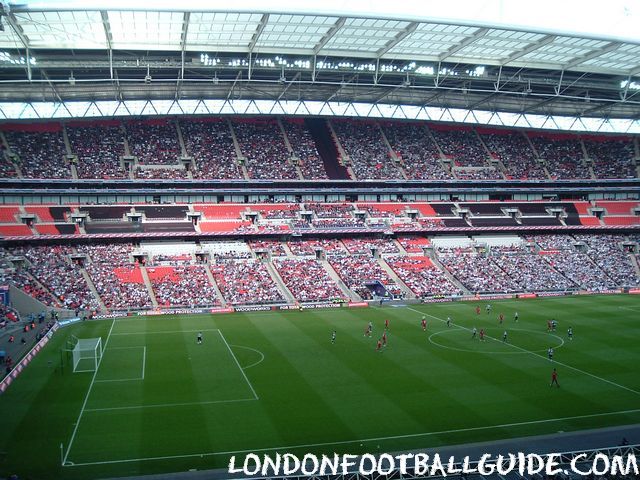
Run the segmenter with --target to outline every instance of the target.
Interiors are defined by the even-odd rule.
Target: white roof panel
[[[40,12],[20,13],[16,14],[16,20],[20,25],[25,36],[29,39],[29,43],[32,48],[103,48],[107,45],[105,32],[99,12],[91,11],[75,11],[49,12]]]
[[[557,69],[559,65],[568,65],[567,69],[624,75],[639,68],[640,45],[632,40],[615,40],[611,37],[558,34],[559,29],[539,31],[505,27],[504,23],[435,21],[414,15],[397,18],[348,13],[341,17],[334,12],[322,14],[312,13],[301,7],[276,11],[271,4],[262,9],[233,11],[198,9],[180,12],[181,4],[174,5],[171,10],[143,10],[110,9],[105,5],[107,24],[103,24],[101,11],[80,7],[56,10],[54,1],[36,9],[25,6],[12,6],[12,17],[5,17],[5,31],[0,33],[0,49],[23,49],[25,42],[30,48],[87,49],[108,49],[106,30],[111,30],[113,48],[131,50],[158,50],[179,51],[182,47],[182,31],[188,27],[184,46],[187,51],[202,52],[220,51],[245,53],[253,46],[253,51],[307,55],[320,45],[320,55],[374,58],[382,51],[385,58],[403,58],[417,61],[439,59],[464,63],[482,63],[483,59],[494,64],[511,57],[510,65],[534,65],[538,68]]]

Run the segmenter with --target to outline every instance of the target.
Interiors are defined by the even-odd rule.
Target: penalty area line
[[[618,411],[536,420],[484,426],[463,428],[403,435],[389,436],[330,442],[303,444],[262,448],[214,452],[208,452],[189,454],[112,460],[77,463],[65,461],[62,467],[72,467],[139,462],[211,456],[261,452],[270,451],[283,451],[304,448],[342,445],[356,443],[373,442],[433,436],[455,433],[462,433],[476,431],[540,424],[599,417],[636,413],[640,412],[640,409]]]

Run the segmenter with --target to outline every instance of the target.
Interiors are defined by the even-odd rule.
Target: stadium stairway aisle
[[[342,179],[349,180],[350,178],[346,167],[339,164],[336,146],[334,144],[327,126],[325,119],[320,119],[306,118],[305,123],[315,143],[323,163],[329,179]]]
[[[387,263],[383,258],[378,258],[377,261],[383,270],[388,274],[390,278],[394,280],[406,296],[408,299],[416,298],[415,294]]]

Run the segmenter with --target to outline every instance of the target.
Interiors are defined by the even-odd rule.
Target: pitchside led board
[[[10,301],[9,295],[10,291],[9,286],[0,286],[0,304],[7,305],[9,304],[9,299]]]

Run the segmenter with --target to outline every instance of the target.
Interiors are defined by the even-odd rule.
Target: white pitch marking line
[[[254,363],[242,368],[246,370],[259,364],[265,359],[265,355],[260,351],[256,349],[250,347],[239,345],[231,345],[232,347],[244,349],[248,350],[253,351],[259,354],[261,357],[258,361],[254,362]]]
[[[529,353],[546,352],[546,349],[535,351],[522,351],[518,352],[500,351],[490,351],[466,349],[453,347],[440,344],[432,340],[432,338],[446,333],[453,330],[442,330],[431,334],[428,338],[429,342],[436,346],[453,351],[467,352],[470,353],[493,354],[522,354]],[[565,343],[561,337],[553,334],[548,335],[559,340],[560,344],[552,348],[556,349],[562,347]],[[511,331],[521,331],[541,334],[542,332],[533,330],[512,328]]]
[[[245,373],[228,343],[220,330],[218,328],[218,332],[229,351],[235,362],[242,374],[250,388],[256,400],[260,398],[259,397],[255,391],[255,390]]]
[[[632,307],[621,306],[617,307],[620,309],[624,309],[630,311],[636,312],[640,312],[640,309]]]
[[[141,377],[138,378],[116,379],[114,379],[96,380],[96,383],[119,382],[126,381],[140,381],[144,379]],[[90,409],[85,410],[90,412]]]
[[[173,459],[207,456],[241,454],[241,453],[271,451],[277,450],[282,451],[288,451],[294,449],[340,445],[356,443],[373,442],[440,435],[454,433],[460,433],[483,430],[496,429],[545,423],[550,423],[568,420],[572,420],[624,414],[636,413],[640,412],[640,408],[631,410],[626,410],[582,415],[547,419],[518,422],[505,424],[463,428],[431,432],[392,436],[340,441],[272,447],[230,451],[212,452],[167,456],[152,457],[106,461],[79,463],[65,462],[63,466],[68,467],[97,465],[134,462]]]
[[[554,360],[553,363],[568,368],[617,387],[628,391],[635,394],[640,395],[640,391],[638,391],[590,373],[573,366],[560,362]],[[533,352],[511,343],[506,343],[509,345],[524,352],[530,353],[530,354],[545,360],[547,360],[543,355]],[[418,310],[408,307],[407,308],[422,315],[425,315],[446,323],[446,321],[440,318]],[[505,343],[488,335],[485,337],[500,343]],[[469,332],[473,331],[470,328],[459,326]]]
[[[140,405],[117,407],[94,408],[84,410],[87,412],[99,412],[112,411],[129,410],[153,408],[165,408],[189,406],[234,403],[253,401],[258,400],[255,398],[249,398],[245,399],[220,400],[196,402],[174,403],[160,404]]]
[[[101,355],[96,368],[83,403],[77,420],[71,436],[67,450],[62,462],[63,466],[66,462],[76,435],[81,419],[86,407],[86,405],[96,379],[96,377],[104,355]],[[105,352],[115,324],[116,320],[114,319],[111,326],[106,339],[103,347],[102,352]]]

